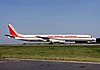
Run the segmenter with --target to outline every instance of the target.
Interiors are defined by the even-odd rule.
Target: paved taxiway
[[[99,63],[95,64],[97,63],[87,63],[73,62],[63,62],[57,61],[59,62],[55,61],[48,61],[34,60],[0,60],[0,70],[100,70],[100,64]]]

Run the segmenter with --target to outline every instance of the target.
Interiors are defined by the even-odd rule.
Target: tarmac
[[[70,61],[55,61],[41,60],[0,60],[0,70],[100,70],[100,63],[88,62],[78,62],[74,61],[76,62]]]

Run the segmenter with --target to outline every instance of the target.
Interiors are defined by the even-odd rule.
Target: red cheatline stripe
[[[92,38],[90,37],[80,37],[74,36],[76,37],[72,36],[74,37],[70,36],[49,36],[46,38]],[[18,35],[15,37],[24,38],[39,38],[34,36],[32,37],[30,37],[18,36]]]

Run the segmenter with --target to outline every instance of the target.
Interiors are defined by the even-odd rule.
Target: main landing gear
[[[53,45],[53,42],[50,42],[49,45]]]

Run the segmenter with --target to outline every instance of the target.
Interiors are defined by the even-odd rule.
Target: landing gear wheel
[[[51,43],[50,41],[49,45],[53,45],[52,41]]]

